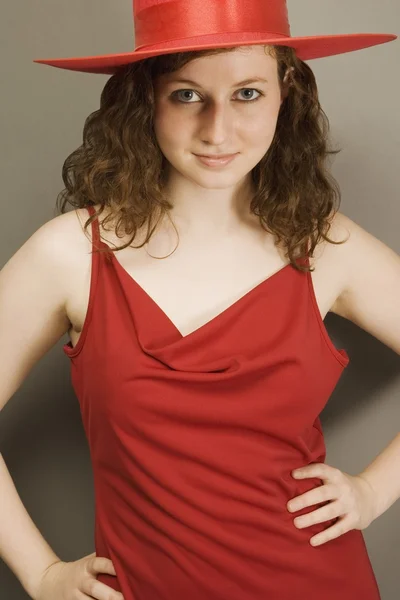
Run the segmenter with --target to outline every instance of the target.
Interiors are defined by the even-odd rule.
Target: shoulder
[[[40,229],[43,244],[46,244],[56,252],[58,257],[63,259],[59,266],[68,266],[69,262],[76,257],[82,257],[82,253],[90,253],[91,249],[91,230],[90,226],[84,233],[84,224],[89,216],[87,209],[84,208],[80,209],[75,209],[59,215],[46,222]]]
[[[40,254],[40,263],[48,269],[56,269],[58,284],[64,289],[67,300],[78,282],[87,275],[91,265],[92,238],[90,225],[84,232],[84,224],[90,215],[86,208],[71,210],[52,218],[43,224],[32,236],[32,248],[37,247]]]
[[[343,254],[349,250],[348,242],[353,230],[355,223],[343,213],[338,211],[329,219],[330,227],[326,234],[329,239],[337,244],[333,244],[323,239],[319,243],[315,251],[315,255],[316,259],[326,252],[330,254],[333,253],[336,257],[339,253],[341,257],[335,260],[340,260]],[[338,245],[336,242],[345,242]]]
[[[400,257],[389,247],[367,230],[350,218],[342,213],[338,212],[333,219],[331,230],[327,236],[336,241],[347,240],[342,245],[335,245],[323,242],[327,249],[326,254],[332,257],[331,265],[338,277],[339,285],[338,295],[333,312],[359,325],[369,332],[373,331],[374,325],[371,321],[377,322],[385,304],[387,309],[390,302],[396,303],[400,292]]]
[[[80,331],[86,312],[90,286],[92,262],[92,227],[83,228],[90,215],[86,208],[75,208],[53,218],[42,226],[42,245],[49,250],[45,253],[49,262],[57,263],[58,278],[61,283],[57,284],[62,287],[64,300],[64,311],[69,322],[76,331]]]
[[[389,253],[393,252],[371,233],[349,217],[341,212],[337,212],[331,221],[332,225],[327,235],[331,239],[336,242],[345,242],[337,245],[325,241],[320,246],[329,247],[329,251],[334,257],[334,262],[337,268],[341,270],[346,288],[349,285],[352,279],[356,274],[356,270],[361,267],[365,267],[366,261],[374,256],[377,260],[384,258],[379,252],[386,248]]]
[[[80,226],[80,222],[77,211],[71,211],[52,218],[44,223],[34,232],[26,243],[32,248],[36,248],[40,251],[41,259],[55,264],[60,268],[67,264],[70,256],[74,255],[77,244],[82,244],[83,233]],[[80,219],[84,216],[81,214]],[[79,209],[83,211],[86,209]]]
[[[75,254],[82,257],[82,252],[87,253],[91,253],[92,241],[92,225],[85,228],[85,224],[90,216],[89,212],[87,208],[77,208],[61,214],[47,222],[43,227],[46,231],[42,232],[55,240],[54,241],[59,243],[60,247],[65,251],[71,256]],[[101,205],[95,205],[97,211]],[[101,219],[107,213],[103,212]],[[100,231],[103,238],[104,232]]]

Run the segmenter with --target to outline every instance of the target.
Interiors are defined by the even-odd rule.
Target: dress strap
[[[304,246],[304,252],[305,252],[304,256],[296,258],[295,260],[296,260],[297,265],[304,266],[310,266],[310,262],[308,254],[309,250],[309,244],[307,241],[306,244]]]
[[[97,217],[91,224],[92,240],[92,254],[96,254],[100,257],[104,256],[107,261],[111,261],[112,252],[110,247],[106,243],[101,240],[99,221]],[[86,206],[90,216],[96,214],[94,207],[91,205]],[[97,252],[97,250],[105,250],[105,252]]]
[[[99,223],[98,219],[94,219],[91,224],[92,238],[92,250],[100,245],[101,242],[100,237]],[[93,206],[89,205],[86,207],[88,211],[90,216],[94,215],[95,214],[95,210]]]
[[[309,252],[311,244],[311,240],[309,239],[307,239],[304,245],[305,253],[305,255],[301,261],[301,265],[309,267],[310,265]]]

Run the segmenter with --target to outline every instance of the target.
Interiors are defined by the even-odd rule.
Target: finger
[[[122,594],[109,586],[95,579],[91,578],[85,580],[82,587],[80,591],[83,593],[83,598],[87,599],[87,597],[91,598],[95,598],[97,600],[123,600]]]
[[[78,590],[75,595],[74,598],[77,600],[88,600],[88,599],[92,600],[94,598],[91,596],[89,596]]]
[[[295,512],[309,506],[312,506],[324,502],[337,499],[336,496],[335,486],[327,484],[314,488],[295,498],[289,501],[288,506],[289,512]]]
[[[338,502],[331,502],[331,503],[310,513],[305,514],[295,518],[294,523],[297,528],[302,528],[310,526],[314,524],[321,523],[342,516]]]
[[[313,546],[318,546],[332,540],[337,538],[343,535],[352,529],[350,525],[352,519],[345,517],[338,520],[336,524],[327,529],[323,532],[315,536],[310,539],[310,544]]]
[[[340,470],[325,463],[313,463],[304,468],[296,469],[293,473],[295,479],[310,478],[318,478],[322,480],[330,479],[336,481],[342,474]]]
[[[95,575],[99,573],[104,573],[112,575],[116,575],[115,568],[111,560],[105,557],[97,557],[88,562],[88,570],[90,574]]]

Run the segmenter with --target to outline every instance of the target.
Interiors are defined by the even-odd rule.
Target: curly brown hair
[[[76,209],[100,204],[100,210],[86,220],[84,230],[107,209],[108,214],[101,223],[104,227],[111,219],[117,237],[132,236],[126,244],[116,247],[113,252],[130,246],[141,228],[147,224],[146,240],[134,248],[140,248],[148,243],[158,224],[173,206],[164,194],[165,178],[165,158],[158,145],[153,129],[154,107],[154,80],[160,75],[174,72],[198,57],[234,51],[237,47],[231,47],[162,55],[133,63],[118,69],[107,82],[101,94],[100,108],[86,119],[83,134],[83,144],[68,156],[63,165],[62,174],[65,188],[57,197],[57,208],[64,214],[67,202]],[[283,244],[285,255],[296,269],[303,271],[314,269],[303,263],[304,257],[311,256],[322,238],[332,244],[342,244],[346,240],[334,241],[327,237],[332,218],[339,209],[341,198],[339,186],[327,168],[327,157],[341,152],[328,148],[329,120],[320,105],[315,77],[310,67],[296,56],[295,49],[284,46],[264,46],[264,50],[277,60],[279,83],[284,99],[281,105],[273,141],[263,158],[251,171],[255,192],[250,200],[250,210],[259,217],[261,226],[275,237],[275,244]]]

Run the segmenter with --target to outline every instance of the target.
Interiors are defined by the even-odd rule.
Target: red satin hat
[[[285,0],[133,0],[134,29],[136,46],[132,52],[99,56],[73,58],[39,59],[33,61],[64,69],[92,73],[113,74],[117,68],[150,57],[184,51],[259,44],[284,45],[294,48],[298,57],[303,60],[307,60],[355,51],[395,40],[398,35],[378,33],[366,33],[297,37],[291,37],[287,6]]]

